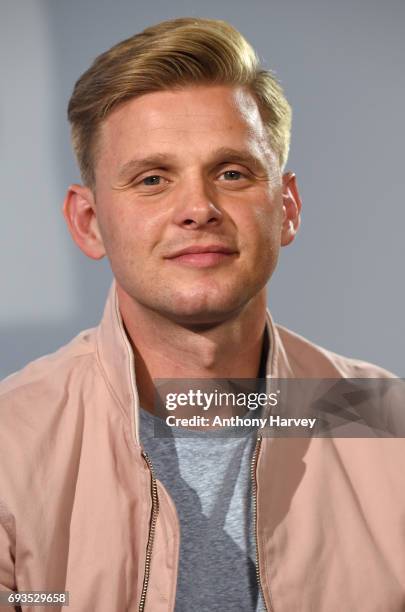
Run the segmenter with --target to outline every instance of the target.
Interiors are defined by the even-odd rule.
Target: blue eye
[[[146,177],[141,181],[146,185],[159,185],[161,180],[161,177],[157,175],[152,175],[150,176]]]
[[[241,172],[240,172],[232,170],[230,171],[225,171],[223,174],[224,178],[227,180],[237,180],[241,178],[242,176]]]

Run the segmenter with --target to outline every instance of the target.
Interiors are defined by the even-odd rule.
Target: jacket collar
[[[118,402],[131,424],[134,439],[139,446],[139,398],[136,383],[134,354],[126,333],[119,309],[115,281],[113,281],[106,303],[102,319],[97,329],[97,355],[110,391]],[[266,366],[266,376],[269,386],[271,379],[292,377],[292,372],[284,346],[268,309],[267,311],[266,324],[270,346]]]

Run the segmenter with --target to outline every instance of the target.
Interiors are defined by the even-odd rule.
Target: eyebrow
[[[133,158],[127,162],[119,169],[117,177],[119,182],[124,182],[132,178],[136,174],[151,168],[165,168],[173,166],[178,162],[178,158],[171,154],[166,154],[159,153],[141,158]],[[236,149],[228,147],[221,147],[212,153],[210,160],[207,164],[209,166],[228,163],[238,163],[247,164],[252,167],[254,171],[263,173],[266,170],[265,161],[261,159],[246,149]]]
[[[245,163],[252,167],[257,172],[262,172],[266,170],[265,159],[261,159],[247,149],[240,149],[242,150],[226,147],[222,147],[213,154],[212,163],[214,165],[220,163],[234,162],[235,163]]]
[[[172,155],[158,154],[151,155],[143,158],[134,158],[125,163],[118,171],[118,180],[121,181],[130,178],[134,173],[138,172],[138,173],[149,168],[156,167],[156,168],[171,165],[175,159]]]

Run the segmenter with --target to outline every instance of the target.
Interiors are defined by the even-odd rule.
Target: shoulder
[[[275,325],[282,346],[295,377],[328,378],[391,378],[396,377],[396,375],[377,365],[362,360],[346,357],[324,348],[314,343],[294,332],[280,325]]]
[[[34,402],[38,401],[42,404],[52,397],[56,398],[65,389],[68,382],[74,382],[78,377],[82,377],[93,366],[96,356],[95,328],[82,331],[67,344],[63,346],[53,353],[39,358],[31,362],[19,371],[12,374],[0,382],[0,405],[3,417],[8,406],[26,404],[34,408]]]

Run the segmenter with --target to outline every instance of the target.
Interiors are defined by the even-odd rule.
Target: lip
[[[222,263],[226,263],[232,260],[238,253],[236,250],[221,244],[214,244],[210,245],[194,245],[181,249],[170,255],[166,259],[195,268],[207,268],[215,266]]]
[[[237,251],[225,245],[214,244],[205,246],[201,245],[193,245],[180,250],[166,257],[169,259],[173,259],[184,255],[193,254],[216,253],[221,253],[227,255],[237,254]]]

